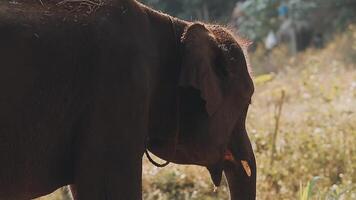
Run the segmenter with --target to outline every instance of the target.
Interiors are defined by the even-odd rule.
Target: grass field
[[[255,76],[256,91],[249,114],[247,124],[251,139],[253,142],[258,164],[258,199],[263,200],[348,200],[356,199],[356,34],[356,26],[350,26],[347,31],[335,37],[333,41],[323,50],[315,50],[311,49],[292,58],[287,56],[283,47],[275,50],[271,53],[272,63],[279,73]],[[164,169],[158,169],[154,167],[145,160],[144,168],[143,197],[148,200],[199,200],[228,199],[228,192],[225,185],[214,192],[214,188],[209,178],[207,171],[200,167],[170,165]],[[41,200],[64,200],[63,191],[61,191]],[[251,55],[252,64],[258,65],[262,56],[257,53]],[[260,65],[252,67],[257,69],[264,66]]]

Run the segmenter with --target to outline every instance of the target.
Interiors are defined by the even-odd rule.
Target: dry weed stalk
[[[277,104],[275,109],[276,109],[274,118],[275,120],[275,128],[273,133],[272,142],[271,155],[271,159],[270,164],[272,168],[274,162],[276,151],[276,143],[280,126],[280,121],[282,113],[283,106],[285,99],[285,94],[286,96],[285,90],[282,90],[281,93],[281,97],[279,101]]]

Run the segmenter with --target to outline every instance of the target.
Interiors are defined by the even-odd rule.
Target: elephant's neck
[[[181,38],[185,30],[191,23],[192,22],[190,22],[173,17],[167,14],[162,13],[152,9],[142,4],[141,5],[144,9],[146,12],[153,27],[158,40],[158,43],[162,43],[174,45],[178,45],[179,48],[181,42]],[[169,52],[174,54],[176,53],[171,50],[175,50],[173,49],[162,49]],[[174,37],[175,42],[171,43],[172,41],[172,37]],[[165,40],[169,38],[171,40]]]
[[[182,57],[181,37],[188,23],[182,20],[177,19],[145,7],[151,26],[152,36],[155,42],[158,53],[158,64],[155,68],[153,73],[155,77],[152,86],[151,101],[149,121],[149,137],[154,138],[158,138],[162,140],[170,141],[174,139],[177,133],[179,124],[177,112],[178,106],[178,86]]]

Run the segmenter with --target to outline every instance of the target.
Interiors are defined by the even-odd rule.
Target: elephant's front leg
[[[75,182],[77,193],[77,199],[82,200],[137,200],[141,199],[141,155],[134,156],[130,153],[127,155],[121,154],[116,156],[118,158],[111,158],[109,162],[102,159],[87,160],[81,164],[84,165],[77,174],[77,177]],[[107,158],[106,156],[102,156]]]
[[[78,159],[76,167],[75,184],[77,200],[138,200],[142,199],[142,156],[144,151],[145,127],[144,128],[143,112],[138,110],[136,105],[136,109],[122,108],[127,110],[120,110],[116,113],[110,113],[107,109],[102,110],[107,114],[95,114],[96,117],[89,123],[90,127],[78,140],[78,145],[80,149],[78,155]]]

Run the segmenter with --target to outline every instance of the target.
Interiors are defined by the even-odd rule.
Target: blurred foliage
[[[278,16],[278,9],[282,4],[288,8],[290,18],[296,21],[305,21],[309,23],[311,27],[315,28],[314,32],[319,32],[327,36],[339,30],[343,30],[349,23],[356,20],[356,0],[265,0],[179,0],[140,0],[144,3],[157,9],[187,20],[199,20],[217,22],[227,22],[231,20],[232,14],[236,5],[240,4],[239,11],[240,13],[237,19],[231,21],[232,26],[237,26],[238,30],[246,37],[254,41],[262,41],[271,30],[277,31],[281,24],[281,20]]]
[[[291,57],[287,47],[283,44],[273,49],[273,51],[268,51],[263,44],[259,43],[256,47],[254,51],[249,54],[250,60],[250,64],[252,67],[255,75],[264,74],[263,78],[268,78],[266,74],[273,72],[277,72],[289,67],[298,65],[299,66],[302,59],[305,59],[305,57],[317,57],[320,55],[310,56],[308,55],[323,52],[329,52],[330,54],[326,58],[330,63],[337,62],[336,60],[341,60],[344,64],[351,65],[356,62],[356,31],[355,25],[349,25],[342,34],[338,34],[333,37],[332,42],[330,42],[327,48],[318,50],[316,49],[310,48],[305,52],[299,54],[293,57]],[[261,78],[260,76],[256,81],[259,82]],[[332,53],[333,50],[336,53]],[[305,64],[303,60],[302,64]]]
[[[289,16],[294,20],[304,20],[310,17],[308,14],[317,7],[317,0],[267,0],[261,1],[251,0],[247,0],[243,3],[242,3],[240,8],[242,13],[238,20],[238,28],[243,35],[248,36],[251,40],[258,41],[264,38],[270,30],[278,31],[277,30],[281,22],[278,18],[278,10],[279,6],[283,5],[287,7],[289,11]]]
[[[238,0],[223,0],[225,1],[217,0],[141,0],[142,2],[155,8],[181,18],[188,20],[192,20],[215,21],[225,21],[225,22],[229,20],[233,9],[235,4]]]
[[[265,0],[261,1],[257,0],[246,0],[241,4],[240,9],[242,14],[238,20],[238,29],[247,37],[255,41],[261,41],[268,33],[271,30],[277,31],[281,21],[278,14],[278,8],[283,5],[287,7],[289,11],[289,17],[294,21],[305,21],[309,23],[311,27],[316,28],[317,26],[317,31],[326,34],[330,34],[338,30],[344,29],[348,24],[356,19],[356,0],[337,0],[339,1],[331,0]]]
[[[282,47],[270,52],[269,58],[279,65],[273,74],[254,77],[258,82],[248,118],[247,125],[257,158],[258,166],[258,199],[265,200],[307,200],[351,200],[356,199],[356,90],[356,26],[349,26],[344,33],[339,35],[322,50],[310,49],[293,57],[286,57],[286,52]],[[146,200],[219,200],[228,199],[228,190],[225,183],[214,193],[214,187],[206,170],[200,167],[171,165],[163,169],[157,169],[144,158],[143,183],[143,195]],[[280,101],[282,90],[286,92],[285,100],[280,121],[280,128],[275,143],[276,152],[272,158],[271,154],[275,119],[275,109]],[[260,55],[251,54],[252,63],[264,63],[256,61],[267,54],[261,53]],[[51,198],[44,198],[41,200],[62,200],[58,193]],[[263,52],[262,49],[255,52]]]

